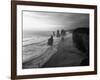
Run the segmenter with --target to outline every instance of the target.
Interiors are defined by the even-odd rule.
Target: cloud
[[[61,13],[57,12],[41,12],[37,11],[39,12],[35,11],[23,11],[23,29],[26,30],[54,30],[63,28],[66,29],[71,29],[79,27],[89,27],[89,14],[72,13],[63,13],[59,12]]]

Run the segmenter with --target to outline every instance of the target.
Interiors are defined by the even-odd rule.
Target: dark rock
[[[87,58],[85,59],[83,59],[80,65],[83,66],[89,65],[89,59]]]
[[[89,54],[89,28],[78,28],[74,30],[72,34],[73,35],[72,39],[73,37],[73,42],[76,48],[85,53]]]
[[[51,36],[48,40],[48,45],[52,46],[53,44],[53,36]]]
[[[60,33],[58,29],[57,32],[57,37],[60,37]]]

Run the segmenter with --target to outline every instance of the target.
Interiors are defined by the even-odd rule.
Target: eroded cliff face
[[[89,28],[78,28],[74,30],[73,31],[73,40],[75,47],[79,49],[81,51],[85,53],[89,54]]]
[[[84,59],[82,61],[80,64],[81,66],[88,65],[89,65],[89,28],[78,28],[74,30],[73,29],[73,34],[72,38],[73,40],[74,46],[82,52],[88,56]]]

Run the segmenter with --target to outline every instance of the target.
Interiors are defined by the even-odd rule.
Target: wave
[[[35,42],[37,43],[32,42],[34,43],[29,43],[23,46],[23,63],[24,63],[31,60],[31,59],[35,59],[36,58],[37,60],[37,57],[44,55],[47,55],[43,53],[45,53],[45,51],[47,51],[50,47],[48,44],[47,46],[48,38],[46,40],[46,37],[44,41],[43,38],[42,38],[40,42]],[[58,43],[59,43],[60,39],[59,41],[60,38],[53,37],[55,38],[53,38],[54,40],[53,47],[56,48]],[[31,42],[31,41],[30,40],[30,42]],[[40,58],[41,58],[42,57],[40,57]]]
[[[23,46],[26,46],[34,44],[34,45],[47,42],[48,38],[49,37],[33,37],[29,38],[23,39]]]
[[[23,47],[27,46],[32,45],[42,46],[47,44],[49,37],[33,37],[29,38],[23,39]],[[56,44],[58,39],[59,38],[54,37],[54,43]]]
[[[31,32],[33,33],[28,33],[30,34],[26,33],[23,35],[22,48],[23,53],[22,56],[23,54],[22,59],[22,63],[25,63],[33,59],[36,60],[32,63],[36,64],[41,61],[41,58],[43,58],[43,61],[45,57],[45,59],[51,56],[48,55],[51,55],[52,52],[50,52],[50,51],[52,51],[54,50],[51,50],[51,45],[50,47],[47,43],[48,43],[48,40],[51,36],[51,32],[39,32],[35,33]],[[57,48],[56,47],[59,42],[58,38],[59,39],[60,38],[54,37],[52,38],[54,39],[53,46],[52,45],[53,48]],[[44,62],[44,61],[42,62],[43,64]],[[49,53],[48,54],[48,50],[49,52]],[[45,62],[46,61],[47,61],[46,59]]]

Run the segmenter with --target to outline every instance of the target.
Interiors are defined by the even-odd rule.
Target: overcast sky
[[[80,27],[89,27],[89,15],[87,14],[71,13],[60,13],[56,12],[58,13],[50,12],[43,12],[29,11],[23,11],[23,30],[27,31],[26,30],[41,31],[51,31],[59,29],[66,29],[66,30],[75,28]]]

